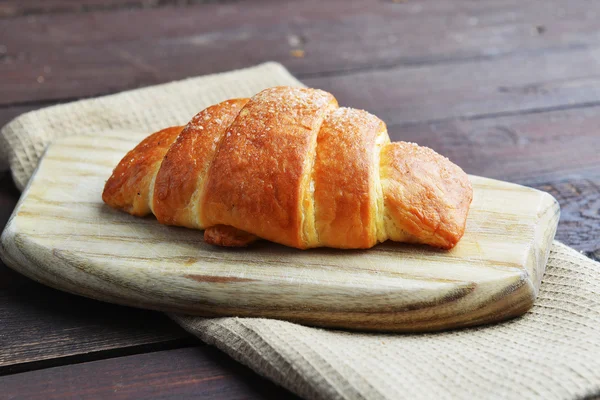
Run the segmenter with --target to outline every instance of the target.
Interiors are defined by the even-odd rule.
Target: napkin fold
[[[519,318],[490,326],[430,334],[382,334],[347,332],[307,327],[283,321],[251,318],[205,318],[181,315],[170,316],[188,331],[266,377],[307,399],[341,399],[460,398],[569,399],[600,395],[600,265],[561,243],[554,241],[538,298],[531,311]],[[194,78],[46,108],[19,116],[0,131],[0,171],[10,167],[17,186],[23,190],[47,145],[54,139],[70,135],[100,135],[111,130],[122,130],[152,132],[170,125],[185,124],[199,110],[228,98],[248,97],[267,87],[280,85],[303,86],[284,67],[275,63],[266,63],[252,68]]]

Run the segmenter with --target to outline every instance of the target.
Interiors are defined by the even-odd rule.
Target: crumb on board
[[[305,51],[301,49],[296,49],[294,50],[293,50],[289,53],[294,57],[299,58],[303,58],[305,55]]]

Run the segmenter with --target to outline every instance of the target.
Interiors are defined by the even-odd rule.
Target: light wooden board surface
[[[137,218],[109,208],[101,200],[101,191],[113,168],[127,151],[134,147],[146,134],[114,131],[95,137],[69,137],[50,146],[23,195],[2,235],[1,257],[6,264],[31,278],[58,289],[106,301],[157,310],[212,316],[248,316],[286,319],[312,325],[369,330],[404,331],[429,331],[498,321],[522,314],[530,308],[537,294],[559,218],[559,208],[556,200],[546,193],[514,184],[473,176],[474,197],[464,238],[452,251],[444,251],[422,246],[386,243],[369,250],[341,250],[321,249],[301,251],[261,241],[247,249],[226,249],[205,245],[202,231],[159,225],[153,217]]]

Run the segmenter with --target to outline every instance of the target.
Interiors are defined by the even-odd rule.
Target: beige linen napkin
[[[190,332],[265,376],[303,397],[310,399],[342,399],[457,398],[568,399],[600,395],[600,265],[561,243],[554,242],[539,296],[533,309],[521,318],[491,326],[434,334],[404,335],[354,333],[313,328],[275,320],[240,318],[205,318],[176,315],[171,317]],[[113,129],[152,131],[171,125],[185,123],[198,111],[209,105],[231,97],[249,96],[266,87],[278,85],[302,85],[279,64],[270,63],[243,70],[196,78],[48,108],[22,115],[3,128],[0,134],[0,169],[10,166],[18,188],[25,186],[46,146],[55,138],[70,135],[98,135]]]

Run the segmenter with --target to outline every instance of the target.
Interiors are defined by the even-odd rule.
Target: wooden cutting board
[[[522,314],[531,307],[536,297],[559,218],[559,206],[550,194],[514,184],[473,176],[474,197],[464,237],[454,250],[444,251],[422,246],[386,243],[369,250],[344,251],[327,249],[300,251],[262,241],[246,249],[217,248],[204,244],[202,231],[159,225],[154,218],[137,218],[109,208],[101,200],[103,185],[122,156],[146,135],[133,132],[112,132],[100,137],[72,137],[56,142],[47,151],[2,235],[1,257],[7,265],[37,281],[62,290],[110,302],[164,311],[213,316],[238,316],[279,318],[312,325],[369,330],[404,331],[428,331],[493,322]]]

